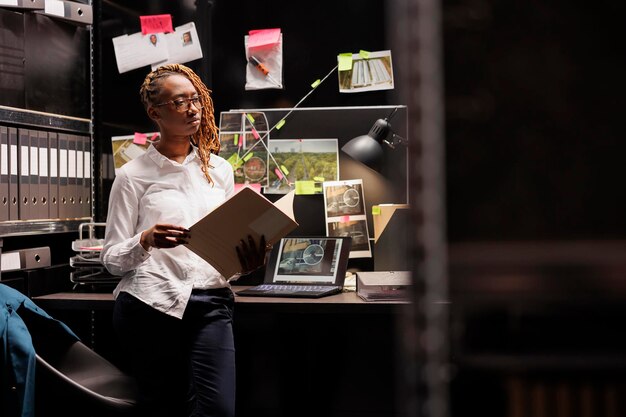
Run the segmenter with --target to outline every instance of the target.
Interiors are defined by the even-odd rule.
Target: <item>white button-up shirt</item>
[[[174,317],[182,318],[184,311],[193,288],[222,288],[231,285],[213,267],[183,245],[166,249],[152,248],[147,252],[140,243],[141,233],[157,223],[173,224],[189,228],[234,193],[234,178],[231,165],[219,156],[211,155],[209,172],[214,183],[212,187],[201,170],[201,162],[195,146],[182,164],[166,158],[151,145],[145,154],[123,165],[116,174],[109,197],[108,213],[104,244],[101,256],[103,263],[109,272],[123,277],[113,292],[115,297],[123,290],[156,309]]]

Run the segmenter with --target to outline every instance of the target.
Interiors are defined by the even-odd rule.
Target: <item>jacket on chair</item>
[[[43,326],[51,338],[62,337],[78,340],[79,339],[69,327],[62,322],[53,318],[22,293],[12,288],[0,283],[0,364],[1,368],[0,381],[0,415],[8,417],[18,416],[25,417],[35,417],[35,378],[36,354],[31,334],[27,325],[33,322]]]

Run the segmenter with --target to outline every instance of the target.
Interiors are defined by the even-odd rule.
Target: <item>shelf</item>
[[[21,236],[48,233],[73,232],[77,232],[81,223],[90,222],[92,218],[80,218],[82,219],[60,220],[48,220],[26,221],[10,221],[0,223],[0,237]]]
[[[0,123],[8,123],[22,126],[26,126],[36,128],[55,129],[64,130],[77,133],[81,133],[89,135],[92,131],[91,121],[87,119],[48,113],[28,110],[0,105]]]

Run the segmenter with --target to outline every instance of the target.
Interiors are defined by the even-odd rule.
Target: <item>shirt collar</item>
[[[163,155],[155,148],[154,144],[151,143],[148,148],[147,154],[159,168],[163,168],[165,163],[178,164]],[[192,148],[191,152],[187,156],[183,162],[182,165],[188,164],[196,158],[198,158],[198,149],[195,145],[191,144]]]

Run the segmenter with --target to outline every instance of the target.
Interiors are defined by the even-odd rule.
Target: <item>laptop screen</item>
[[[340,237],[289,237],[283,239],[274,247],[267,271],[270,276],[266,277],[266,282],[285,284],[342,285],[345,277],[345,272],[349,251],[350,241]]]

